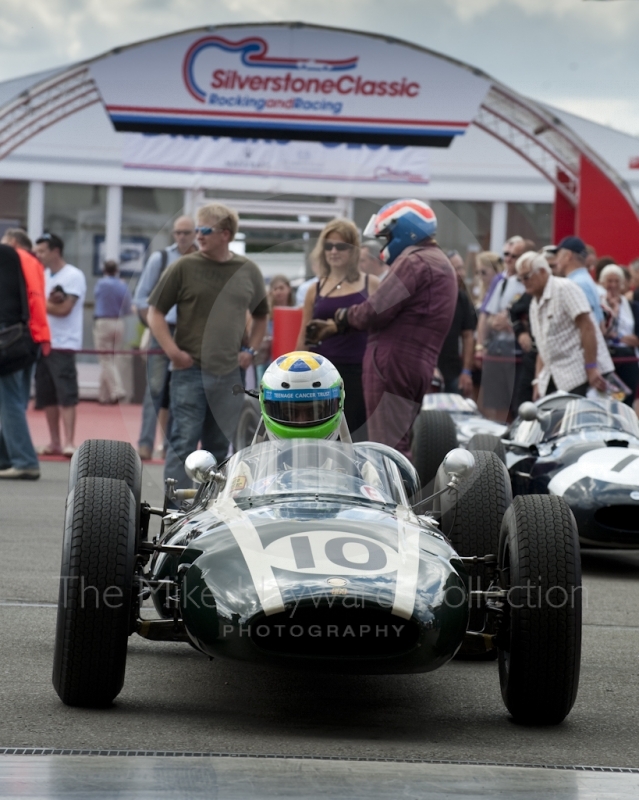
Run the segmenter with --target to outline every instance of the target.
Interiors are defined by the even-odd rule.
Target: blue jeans
[[[38,459],[31,438],[26,416],[33,365],[25,368],[4,376],[0,376],[0,469],[6,469],[12,467],[19,469],[39,469]]]
[[[146,446],[152,451],[154,447],[155,441],[157,418],[157,414],[148,382],[147,383],[144,395],[142,413],[142,421],[138,444],[140,446]]]
[[[164,474],[165,478],[175,478],[178,482],[178,488],[188,488],[192,485],[184,470],[184,461],[189,454],[198,448],[199,443],[213,454],[220,463],[226,458],[230,442],[234,437],[243,402],[243,395],[233,395],[232,386],[241,383],[239,367],[226,375],[219,376],[208,374],[195,365],[187,369],[173,371],[170,386],[170,409],[172,422]]]
[[[146,446],[153,450],[155,442],[157,417],[162,404],[169,367],[169,360],[164,354],[148,355],[146,364],[147,382],[144,396],[142,414],[142,422],[138,446]],[[154,337],[150,338],[149,349],[160,349],[158,344]]]

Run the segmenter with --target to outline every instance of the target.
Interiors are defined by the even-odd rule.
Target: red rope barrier
[[[128,355],[135,356],[160,355],[164,354],[164,351],[160,349],[146,350],[135,349],[121,350],[113,350],[81,349],[83,350],[69,351],[78,354],[103,355]]]

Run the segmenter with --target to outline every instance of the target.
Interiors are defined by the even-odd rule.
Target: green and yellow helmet
[[[342,418],[344,403],[344,387],[342,378],[335,366],[323,356],[305,351],[296,351],[279,357],[272,362],[265,372],[260,385],[260,404],[266,430],[270,437],[275,439],[302,438],[332,439],[336,437]]]

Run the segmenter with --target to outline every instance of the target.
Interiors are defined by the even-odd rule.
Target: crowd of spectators
[[[295,290],[286,274],[273,276],[267,286],[256,263],[230,249],[240,223],[234,209],[212,203],[198,210],[197,222],[185,215],[176,219],[173,229],[174,244],[149,256],[132,298],[115,261],[107,261],[95,286],[93,341],[100,363],[99,403],[118,403],[127,395],[114,356],[124,345],[126,316],[136,311],[145,331],[147,378],[138,448],[142,459],[153,457],[158,420],[167,475],[183,487],[189,484],[183,466],[187,454],[201,445],[223,461],[229,450],[243,400],[232,387],[244,381],[246,370],[255,367],[257,382],[270,362],[274,308],[300,306],[302,317],[296,347],[323,354],[340,370],[345,386],[345,417],[355,442],[371,438],[410,453],[410,428],[422,395],[437,388],[476,399],[484,415],[503,422],[513,417],[520,404],[559,389],[579,394],[609,391],[608,377],[614,372],[628,388],[626,403],[633,404],[639,382],[639,260],[624,268],[574,236],[541,247],[520,235],[508,238],[501,253],[483,251],[466,260],[456,251],[444,252],[430,234],[400,256],[390,259],[378,239],[363,238],[353,222],[339,218],[326,224],[309,259],[314,275]],[[44,411],[51,440],[39,452],[71,456],[75,450],[75,417],[79,396],[75,354],[83,348],[83,311],[87,287],[83,272],[64,260],[64,242],[52,232],[41,235],[33,246],[23,230],[7,230],[0,246],[0,331],[28,323],[34,353],[12,373],[3,374],[0,362],[0,478],[37,478],[40,470],[25,418],[31,382],[35,371],[35,407]]]

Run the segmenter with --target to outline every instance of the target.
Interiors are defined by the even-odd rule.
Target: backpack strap
[[[161,266],[158,278],[159,279],[166,268],[168,263],[168,248],[164,248],[161,252]]]

